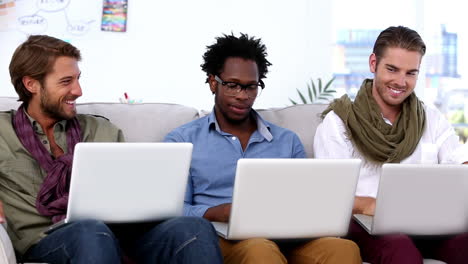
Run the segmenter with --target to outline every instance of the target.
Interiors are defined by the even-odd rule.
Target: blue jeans
[[[114,225],[109,226],[100,221],[88,220],[74,222],[51,233],[29,249],[23,257],[23,261],[46,262],[51,264],[60,263],[90,263],[110,264],[121,263],[122,255],[121,245],[128,256],[137,263],[222,263],[222,258],[219,247],[217,236],[211,224],[204,219],[193,217],[178,217],[163,222],[150,224]]]

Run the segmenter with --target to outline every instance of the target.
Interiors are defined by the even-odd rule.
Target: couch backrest
[[[198,111],[194,108],[175,104],[155,103],[133,104],[107,103],[85,103],[76,105],[79,113],[91,114],[104,116],[117,126],[123,130],[126,140],[130,142],[158,142],[163,140],[165,135],[177,127],[195,119],[199,118]]]
[[[0,97],[0,111],[4,111],[12,109],[17,109],[19,106],[20,104],[21,103],[16,100],[19,98],[11,97]]]
[[[265,109],[257,110],[264,119],[277,125],[291,130],[297,133],[303,144],[307,153],[307,157],[312,158],[313,156],[313,142],[317,126],[321,121],[320,116],[321,112],[328,106],[325,104],[300,104],[302,105],[297,105],[280,108]]]
[[[195,108],[175,104],[155,103],[133,104],[109,103],[81,103],[77,105],[77,112],[85,114],[90,114],[103,116],[107,118],[124,132],[126,141],[133,142],[155,142],[162,141],[165,135],[177,127],[199,117],[198,112]],[[20,104],[15,97],[0,97],[0,111],[13,109],[17,109]]]
[[[186,106],[174,104],[155,103],[133,104],[107,103],[82,103],[77,105],[77,109],[79,113],[91,114],[104,116],[123,130],[127,141],[132,142],[155,142],[162,141],[165,135],[175,128],[199,117],[199,111],[194,108]],[[319,114],[326,108],[326,104],[308,104],[306,105],[298,105],[279,108],[262,109],[257,110],[264,119],[278,125],[289,129],[297,133],[305,147],[306,152],[308,157],[312,157],[312,147],[316,128],[320,121]],[[18,107],[20,103],[14,97],[0,97],[0,111],[14,109]]]

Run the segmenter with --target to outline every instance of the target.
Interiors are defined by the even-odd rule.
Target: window
[[[468,31],[460,20],[465,16],[460,10],[464,10],[458,1],[450,0],[442,2],[434,0],[425,1],[419,0],[404,1],[400,0],[393,1],[383,9],[370,0],[362,0],[358,6],[355,2],[349,2],[345,0],[333,0],[333,20],[335,36],[335,41],[333,73],[336,79],[334,84],[337,91],[348,94],[353,99],[364,78],[373,78],[369,70],[368,62],[375,40],[380,32],[389,26],[403,25],[414,29],[420,33],[427,46],[427,51],[422,64],[416,92],[425,103],[434,105],[442,111],[453,124],[462,141],[465,142],[468,136],[468,53],[463,51],[460,47],[468,46]]]

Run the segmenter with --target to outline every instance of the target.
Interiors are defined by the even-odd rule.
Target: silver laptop
[[[121,223],[155,221],[182,215],[184,199],[192,153],[192,143],[78,143],[75,148],[69,195],[67,215],[63,222],[54,224],[49,232],[65,223],[83,219],[95,219],[110,223]]]
[[[273,239],[296,239],[326,236],[340,236],[346,234],[349,226],[360,167],[361,161],[356,159],[339,160],[329,159],[324,160],[318,159],[239,159],[237,166],[229,225],[226,223],[212,222],[220,236],[227,239],[236,240],[258,237]]]
[[[467,208],[467,196],[468,165],[417,164],[385,164],[383,166],[376,201],[375,216],[359,215],[353,217],[371,234],[404,233],[410,235],[445,235],[466,232],[468,227]]]

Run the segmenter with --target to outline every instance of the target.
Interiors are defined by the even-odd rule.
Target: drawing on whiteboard
[[[46,12],[57,12],[63,10],[69,5],[70,1],[71,0],[37,0],[36,3],[37,6],[39,10]]]
[[[18,30],[26,34],[39,34],[45,32],[48,28],[48,21],[46,15],[41,15],[40,12],[50,13],[54,13],[63,12],[66,22],[65,30],[69,33],[76,36],[80,36],[86,34],[89,30],[91,25],[95,20],[84,21],[82,20],[70,20],[68,17],[67,9],[71,1],[72,0],[33,0],[36,2],[36,6],[37,10],[31,14],[26,15],[18,17],[17,21],[18,25]]]
[[[36,34],[41,33],[46,31],[47,27],[47,20],[43,17],[39,15],[29,15],[27,16],[23,16],[18,18],[18,28],[21,32],[29,34]]]

